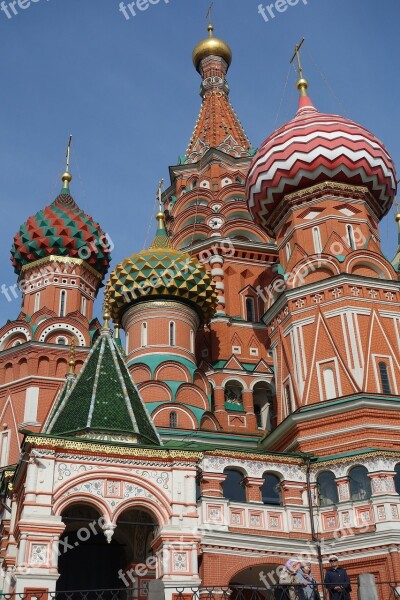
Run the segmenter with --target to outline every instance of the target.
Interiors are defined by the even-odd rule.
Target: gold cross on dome
[[[303,72],[301,64],[300,55],[300,49],[302,46],[305,40],[303,37],[299,44],[296,45],[294,53],[290,61],[291,65],[296,57],[297,58],[298,68],[298,72],[300,79],[303,79]]]
[[[70,135],[69,138],[68,145],[67,143],[66,158],[66,172],[69,173],[70,161],[70,151],[72,139],[72,135]]]
[[[209,26],[210,25],[212,24],[211,15],[214,2],[214,0],[213,0],[210,5],[208,9],[206,17],[208,21]]]

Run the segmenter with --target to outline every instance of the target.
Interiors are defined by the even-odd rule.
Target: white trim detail
[[[51,325],[44,330],[41,334],[38,341],[43,343],[50,332],[51,333],[58,329],[60,334],[64,331],[72,332],[76,337],[78,341],[80,346],[85,346],[85,339],[83,335],[80,330],[73,326],[69,324],[65,323],[56,323]]]

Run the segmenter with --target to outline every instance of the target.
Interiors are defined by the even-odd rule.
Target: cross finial
[[[70,135],[69,138],[66,151],[66,169],[62,176],[63,185],[63,189],[69,189],[69,184],[72,179],[72,177],[69,171],[70,165],[70,151],[72,139],[72,135]]]
[[[164,182],[164,181],[162,178],[159,182],[157,190],[157,197],[159,205],[159,212],[162,212],[162,189]]]
[[[290,61],[290,64],[293,63],[294,59],[297,58],[298,68],[298,73],[301,80],[303,78],[303,74],[301,62],[300,57],[300,49],[302,46],[305,40],[303,37],[299,44],[296,45],[294,53]]]
[[[70,162],[70,151],[72,140],[72,135],[70,135],[69,138],[66,151],[66,172],[69,172]]]
[[[212,21],[211,17],[213,5],[214,4],[214,0],[213,0],[210,5],[208,9],[206,17],[208,21],[208,24],[209,26],[212,25]]]
[[[296,57],[298,66],[297,70],[299,75],[299,79],[297,83],[297,87],[299,91],[301,96],[307,96],[308,82],[304,79],[300,56],[300,50],[305,40],[303,37],[299,44],[296,45],[294,53],[290,61],[290,64],[292,64]]]

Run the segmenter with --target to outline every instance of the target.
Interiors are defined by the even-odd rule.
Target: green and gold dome
[[[207,323],[215,312],[217,304],[217,296],[215,283],[204,265],[195,258],[186,253],[173,249],[165,230],[163,212],[157,213],[158,229],[154,240],[149,249],[133,255],[119,263],[112,272],[107,285],[109,293],[112,317],[115,322],[119,322],[124,311],[130,306],[140,301],[155,299],[162,299],[179,300],[192,306],[197,312],[202,322]]]

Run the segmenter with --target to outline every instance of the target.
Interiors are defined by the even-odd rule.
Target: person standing
[[[283,567],[279,577],[279,585],[276,589],[275,600],[303,600],[302,590],[303,586],[298,575],[298,572],[301,564],[299,560],[288,559]]]
[[[320,596],[318,590],[318,585],[316,581],[311,574],[311,563],[307,561],[301,563],[300,568],[297,572],[297,574],[301,584],[303,585],[302,594],[304,600],[320,600]]]
[[[338,561],[338,557],[332,554],[329,558],[329,567],[326,572],[324,580],[324,584],[329,592],[330,600],[350,600],[351,587],[349,577],[345,569],[339,566]]]

